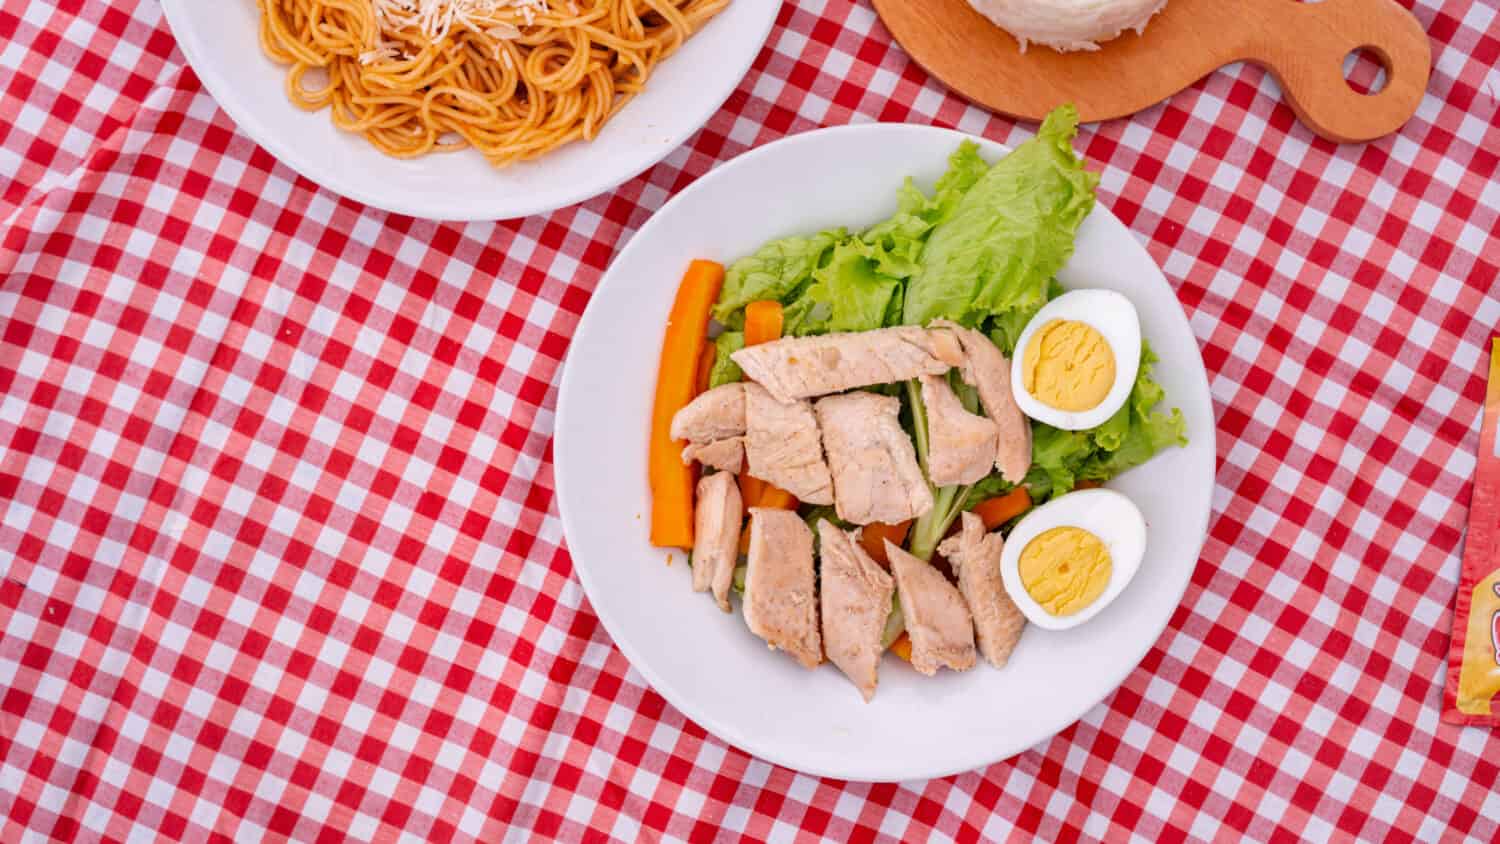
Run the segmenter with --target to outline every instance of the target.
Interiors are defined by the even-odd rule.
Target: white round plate
[[[693,257],[729,263],[769,239],[836,226],[861,227],[894,213],[897,187],[910,174],[926,189],[943,171],[948,154],[967,136],[955,131],[896,123],[820,129],[749,151],[697,181],[658,211],[617,257],[595,292],[573,340],[560,390],[555,449],[559,504],[573,563],[596,613],[628,659],[665,698],[712,733],[754,755],[808,773],[855,780],[888,781],[942,776],[1003,760],[1057,734],[1110,694],[1147,653],[1178,606],[1206,536],[1215,467],[1215,429],[1207,381],[1197,344],[1171,287],[1145,250],[1110,211],[1097,206],[1081,228],[1074,257],[1058,277],[1065,287],[1108,287],[1129,296],[1139,312],[1144,336],[1162,360],[1154,369],[1170,403],[1183,409],[1191,444],[1167,451],[1108,485],[1130,496],[1148,520],[1148,545],[1139,573],[1117,600],[1089,623],[1063,633],[1028,628],[1007,666],[922,677],[892,654],[882,661],[878,693],[869,705],[831,664],[808,672],[749,633],[738,611],[726,616],[707,595],[692,592],[684,552],[653,548],[648,542],[647,444],[650,409],[663,331],[679,278]],[[1005,151],[1001,145],[975,138],[992,161]]]
[[[246,134],[298,173],[331,190],[374,207],[423,218],[450,220],[489,220],[515,218],[557,209],[609,190],[657,163],[709,120],[747,73],[773,25],[781,0],[734,0],[655,70],[643,93],[621,110],[591,142],[574,142],[538,159],[497,170],[473,149],[402,161],[379,152],[361,136],[336,130],[327,111],[305,112],[291,103],[284,93],[286,69],[263,54],[258,37],[259,12],[254,0],[162,0],[163,11],[190,65],[213,97]]]

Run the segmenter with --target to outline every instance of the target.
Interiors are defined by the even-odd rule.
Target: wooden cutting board
[[[1392,0],[1237,0],[1170,0],[1140,35],[1130,31],[1091,52],[1061,53],[1032,44],[1023,54],[1014,38],[975,11],[965,0],[873,0],[873,5],[897,41],[927,71],[966,98],[995,111],[1037,121],[1059,103],[1075,102],[1085,122],[1126,116],[1162,101],[1227,63],[1243,60],[1264,66],[1276,77],[1297,116],[1318,134],[1338,142],[1363,142],[1396,131],[1415,111],[1425,91],[1431,64],[1430,44],[1419,21]],[[1362,47],[1384,64],[1387,80],[1380,92],[1368,96],[1351,88],[1342,73],[1345,56]]]

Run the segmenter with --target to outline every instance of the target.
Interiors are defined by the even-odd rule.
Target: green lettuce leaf
[[[960,509],[965,511],[973,508],[987,499],[1006,494],[1015,486],[1005,479],[997,472],[993,472],[968,488]]]
[[[1021,333],[1047,301],[1064,293],[1062,286],[1054,279],[1048,282],[1046,295],[1042,299],[1023,307],[1014,308],[994,316],[991,321],[989,335],[992,340],[1008,358],[1013,358]]]
[[[983,175],[990,167],[979,154],[977,144],[966,140],[950,155],[947,170],[934,186],[933,195],[929,197],[920,190],[910,178],[906,179],[898,193],[898,212],[890,218],[869,228],[859,237],[870,249],[868,256],[881,274],[902,279],[914,276],[920,269],[920,258],[927,239],[934,227],[951,216],[963,196]]]
[[[963,196],[989,169],[973,142],[964,142],[949,156],[949,166],[928,197],[909,178],[899,191],[897,213],[853,236],[840,227],[808,236],[794,236],[768,242],[751,255],[734,262],[729,268],[712,317],[733,330],[743,328],[743,309],[749,302],[771,298],[784,304],[784,331],[791,335],[870,329],[900,323],[904,300],[904,282],[919,272],[922,253],[933,228],[954,214]]]
[[[743,324],[742,308],[750,302],[760,300],[788,301],[797,288],[809,280],[828,252],[848,235],[844,229],[833,229],[807,237],[794,236],[768,242],[751,255],[734,262],[727,270],[719,299],[712,312],[715,319],[733,328],[741,328]]]
[[[915,274],[919,268],[918,259],[933,224],[918,216],[899,212],[894,216],[873,226],[860,235],[860,242],[867,247],[866,254],[874,263],[877,271],[884,275],[901,279],[907,278]]]
[[[934,186],[933,195],[929,197],[922,193],[908,177],[899,194],[900,212],[920,218],[932,225],[940,224],[952,216],[962,198],[989,170],[990,166],[980,155],[978,145],[971,141],[965,141],[949,156],[947,169]]]
[[[1124,406],[1101,425],[1085,431],[1064,431],[1039,423],[1033,423],[1033,465],[1025,480],[1038,502],[1071,491],[1079,480],[1105,481],[1144,462],[1166,447],[1186,444],[1185,421],[1178,408],[1163,413],[1154,409],[1164,397],[1164,391],[1151,377],[1152,365],[1157,359],[1148,344],[1143,343],[1141,362],[1136,382]]]
[[[1094,438],[1101,448],[1086,461],[1081,471],[1084,477],[1106,480],[1143,463],[1166,447],[1186,445],[1185,420],[1177,407],[1163,413],[1154,409],[1165,397],[1163,389],[1149,377],[1149,369],[1157,359],[1148,346],[1143,343],[1141,371],[1131,395],[1122,409],[1097,429]]]
[[[1073,489],[1083,464],[1095,452],[1096,447],[1087,432],[1061,430],[1039,423],[1033,423],[1032,465],[1025,479],[1035,501],[1040,502],[1052,497],[1064,494]]]
[[[813,271],[814,283],[807,287],[785,315],[786,333],[796,335],[815,333],[861,331],[883,327],[893,298],[897,296],[901,286],[900,279],[880,273],[868,247],[861,240],[851,239],[835,247],[825,266]]]
[[[808,509],[803,516],[804,521],[813,532],[816,541],[818,532],[818,522],[825,519],[841,530],[853,530],[856,526],[838,517],[833,506],[821,505]]]
[[[1046,285],[1072,254],[1076,230],[1093,207],[1098,176],[1083,169],[1083,162],[1071,149],[1078,118],[1076,109],[1065,105],[1048,115],[1036,137],[1022,144],[982,175],[931,233],[920,258],[921,266],[906,290],[903,322],[922,326],[941,317],[974,327],[987,316],[1035,305],[1046,298]]]
[[[714,340],[715,348],[715,360],[710,372],[710,388],[717,387],[727,383],[737,382],[743,380],[743,372],[730,356],[745,346],[744,333],[737,331],[724,331]]]

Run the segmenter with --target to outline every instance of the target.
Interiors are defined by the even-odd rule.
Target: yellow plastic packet
[[[1443,720],[1458,724],[1500,725],[1500,439],[1496,438],[1500,420],[1500,337],[1493,338],[1491,357],[1471,505],[1452,634]]]

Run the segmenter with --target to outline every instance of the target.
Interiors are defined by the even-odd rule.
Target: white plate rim
[[[189,66],[216,103],[241,130],[276,159],[315,184],[373,208],[418,218],[449,221],[507,220],[551,212],[607,192],[654,167],[705,126],[744,80],[772,30],[781,6],[780,0],[763,3],[764,11],[755,30],[742,31],[746,48],[733,66],[736,72],[723,75],[718,91],[694,111],[673,115],[683,119],[668,135],[668,142],[651,146],[618,167],[601,171],[597,178],[554,191],[468,205],[458,212],[437,202],[389,197],[365,188],[360,182],[317,174],[282,131],[269,126],[269,120],[237,94],[226,70],[206,56],[210,45],[204,44],[193,27],[182,25],[188,17],[185,7],[196,0],[160,0],[164,17]],[[308,113],[328,122],[326,109]],[[472,155],[470,149],[452,155]],[[255,2],[251,0],[230,0],[234,2]]]
[[[856,764],[845,768],[807,764],[757,740],[697,705],[650,665],[633,643],[614,634],[620,625],[608,608],[590,599],[590,605],[613,642],[653,689],[690,719],[723,740],[756,757],[810,775],[858,782],[892,782],[940,778],[981,768],[1011,758],[1038,743],[1000,750],[986,749],[954,754],[954,761],[940,765],[915,765],[899,770],[873,770]],[[650,217],[611,262],[590,298],[590,306],[611,276],[612,270],[649,239],[656,226],[673,205],[712,188],[718,176],[749,165],[794,144],[815,142],[827,136],[886,131],[890,129],[931,131],[944,134],[955,144],[967,140],[1008,151],[1008,145],[957,130],[916,124],[868,123],[819,128],[785,137],[746,152],[718,166],[674,196]],[[1064,713],[1056,730],[1039,742],[1044,743],[1076,723],[1088,711],[1114,694],[1160,639],[1182,601],[1206,543],[1213,509],[1205,507],[1192,532],[1199,537],[1193,564],[1186,569],[1170,594],[1172,609],[1163,620],[1160,628],[1111,676],[1105,692],[1097,699],[1084,701]],[[575,518],[563,504],[569,452],[563,432],[574,398],[569,377],[573,346],[570,340],[569,359],[564,362],[554,423],[554,481],[564,540],[574,532]],[[1217,421],[1213,419],[1212,396],[1198,341],[1176,295],[1156,261],[1135,238],[1131,238],[1156,268],[1155,279],[1179,305],[1175,315],[1193,340],[1196,353],[1190,367],[1196,391],[1204,398],[1217,436]],[[1211,503],[1217,471],[1216,454],[1198,483],[1197,496]],[[572,337],[584,336],[592,320],[602,319],[597,308],[586,307]],[[586,595],[593,594],[588,567],[574,561],[572,566]],[[1101,202],[1092,213],[1103,213],[1123,228],[1128,228]]]

